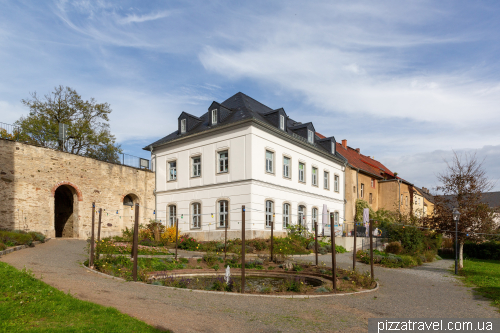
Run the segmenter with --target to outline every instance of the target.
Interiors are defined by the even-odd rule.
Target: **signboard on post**
[[[68,126],[67,124],[59,123],[59,141],[63,142],[62,143],[61,147],[65,147],[65,145],[67,138],[67,132]]]

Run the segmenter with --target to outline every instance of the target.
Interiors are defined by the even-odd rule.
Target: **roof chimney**
[[[347,141],[348,140],[344,139],[342,141],[342,145],[346,150],[347,148]]]
[[[360,153],[360,148],[359,148],[354,149],[358,152],[359,155]]]

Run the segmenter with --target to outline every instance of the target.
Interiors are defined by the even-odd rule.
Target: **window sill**
[[[178,180],[176,179],[171,179],[173,180],[168,180],[167,183],[171,182],[175,182]]]
[[[201,178],[201,175],[197,175],[199,176],[192,176],[190,177],[191,179],[196,178]]]
[[[270,175],[275,176],[275,173],[274,172],[270,172],[266,170],[265,173]]]

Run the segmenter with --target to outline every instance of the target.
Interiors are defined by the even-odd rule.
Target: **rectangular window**
[[[228,201],[222,200],[223,201],[219,201],[219,227],[226,227],[228,216]]]
[[[339,192],[339,177],[340,176],[336,175],[334,177],[334,190],[335,192]],[[362,186],[363,188],[363,185]]]
[[[331,142],[331,153],[334,154],[335,154],[335,142]]]
[[[186,119],[181,119],[181,133],[185,133],[186,131]]]
[[[375,188],[375,181],[372,177],[371,182],[371,187],[374,188]]]
[[[199,203],[193,203],[192,206],[192,227],[195,228],[200,228],[201,226],[201,204]]]
[[[316,224],[318,221],[318,210],[317,208],[313,208],[312,211],[312,225],[314,229],[316,225]]]
[[[228,172],[228,151],[223,151],[218,153],[218,157],[219,167],[218,171],[219,173],[223,173]]]
[[[329,189],[329,173],[325,171],[324,174],[324,187],[325,189]]]
[[[403,205],[403,196],[401,193],[400,198],[400,205]]]
[[[338,212],[334,212],[334,225],[338,225],[339,223],[339,214]]]
[[[285,203],[283,206],[283,227],[285,228],[289,226],[289,219],[290,209],[290,205]]]
[[[169,162],[169,181],[176,180],[177,175],[176,170],[176,161],[171,161],[173,162]]]
[[[298,224],[302,226],[305,225],[305,206],[300,205],[298,209]]]
[[[364,198],[364,184],[361,184],[360,189],[360,194],[361,198]]]
[[[299,162],[299,182],[305,182],[305,164]]]
[[[218,124],[217,123],[217,110],[215,109],[213,110],[212,111],[212,125]]]
[[[274,153],[270,151],[266,151],[266,172],[271,173],[273,173],[273,167]]]
[[[308,139],[309,143],[314,143],[314,132],[310,130],[308,130]]]
[[[266,227],[271,227],[271,223],[273,222],[273,202],[268,200],[267,202],[266,200]]]
[[[284,157],[283,160],[283,176],[286,178],[290,178],[290,158],[286,157]]]
[[[199,156],[192,158],[192,177],[200,177],[201,175],[201,157]]]
[[[317,175],[318,171],[316,167],[315,169],[313,166],[312,171],[312,184],[313,186],[317,186]]]
[[[281,130],[285,130],[285,119],[284,115],[280,115],[280,128]]]
[[[372,199],[373,201],[372,194],[372,193],[369,193],[369,203],[372,204]]]
[[[408,206],[408,196],[406,196],[405,199],[406,206]]]
[[[176,218],[176,207],[175,205],[171,205],[170,207],[169,205],[169,223],[170,227],[171,227],[175,226]]]

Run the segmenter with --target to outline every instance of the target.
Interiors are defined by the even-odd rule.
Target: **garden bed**
[[[431,253],[416,255],[395,254],[383,252],[378,250],[373,250],[373,260],[374,264],[379,265],[384,267],[395,268],[406,268],[418,266],[425,262],[431,262],[439,258],[435,254]],[[366,264],[370,264],[370,254],[368,250],[359,250],[356,254],[357,259],[361,262]]]

